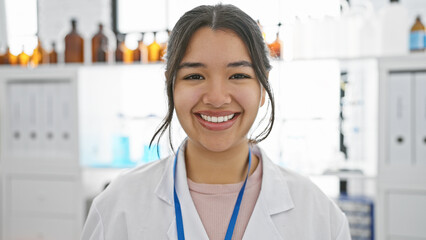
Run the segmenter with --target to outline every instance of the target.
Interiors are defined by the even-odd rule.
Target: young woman
[[[170,239],[293,239],[297,240],[308,239],[350,239],[348,224],[344,214],[311,182],[295,173],[275,165],[256,144],[267,137],[272,128],[274,119],[274,102],[268,79],[270,65],[262,35],[255,21],[239,9],[231,5],[199,6],[186,13],[179,19],[170,36],[167,55],[166,80],[168,99],[168,113],[153,139],[161,137],[170,127],[174,112],[187,135],[186,139],[177,150],[175,155],[159,161],[141,166],[119,177],[101,194],[94,201],[84,228],[82,239],[111,240]],[[264,105],[267,93],[271,106],[271,115],[268,126],[255,139],[248,139],[248,133],[256,118],[259,108]]]

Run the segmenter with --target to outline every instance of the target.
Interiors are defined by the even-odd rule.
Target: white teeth
[[[215,123],[220,123],[228,121],[232,119],[235,115],[236,114],[232,114],[225,116],[221,116],[217,117],[213,116],[209,116],[201,114],[200,114],[202,119],[205,119],[203,120]]]

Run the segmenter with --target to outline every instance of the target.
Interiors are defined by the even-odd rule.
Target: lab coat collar
[[[262,183],[261,190],[259,196],[245,232],[243,239],[282,239],[272,219],[272,215],[281,214],[295,207],[286,181],[280,170],[257,145],[251,146],[260,152],[263,166]],[[184,153],[186,145],[185,140],[180,147],[176,171],[176,190],[181,204],[185,235],[189,239],[209,239],[191,197],[187,181]],[[155,192],[158,197],[170,205],[174,211],[173,188],[173,169],[174,155],[169,157],[166,168],[160,181],[156,188]],[[167,233],[169,239],[177,239],[176,223],[175,218],[171,219],[170,226]]]
[[[265,152],[256,145],[253,145],[254,151],[259,151],[261,156],[263,169],[261,191],[243,237],[244,240],[253,239],[283,239],[278,230],[276,224],[273,220],[272,216],[275,216],[279,214],[284,214],[295,207],[286,181],[283,174],[280,170],[278,166],[273,163],[265,153]],[[281,228],[286,226],[277,226]]]

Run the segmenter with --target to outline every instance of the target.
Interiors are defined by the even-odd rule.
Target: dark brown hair
[[[268,74],[271,68],[268,56],[268,49],[265,44],[262,34],[256,22],[247,14],[235,6],[218,4],[219,5],[209,6],[204,5],[195,8],[185,13],[177,22],[171,33],[168,43],[166,58],[166,88],[168,100],[168,111],[161,124],[155,133],[151,140],[150,145],[154,142],[157,137],[157,144],[165,132],[169,131],[169,142],[172,149],[171,134],[171,122],[173,118],[174,106],[173,92],[174,90],[174,83],[178,68],[183,58],[192,35],[199,29],[203,27],[208,27],[214,30],[221,29],[231,30],[238,35],[245,44],[249,52],[254,70],[258,80],[268,94],[271,107],[271,113],[268,124],[260,134],[249,141],[255,143],[264,140],[270,133],[274,124],[275,108],[275,104],[273,94],[268,81]]]

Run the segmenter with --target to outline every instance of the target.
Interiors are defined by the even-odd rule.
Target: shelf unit
[[[379,158],[378,165],[376,213],[377,240],[403,240],[426,239],[426,189],[426,56],[415,55],[410,57],[396,58],[386,58],[379,61],[380,84],[379,99],[380,104],[379,115]]]

